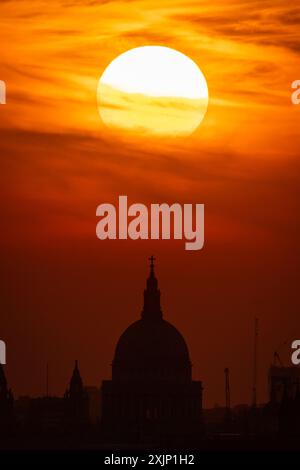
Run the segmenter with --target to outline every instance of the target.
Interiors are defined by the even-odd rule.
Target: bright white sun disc
[[[189,134],[197,128],[204,117],[208,103],[208,89],[204,75],[194,61],[177,50],[162,46],[144,46],[132,49],[123,53],[112,61],[105,70],[100,79],[98,89],[98,102],[100,115],[105,124],[111,127],[128,130],[139,133],[164,134],[168,135]]]

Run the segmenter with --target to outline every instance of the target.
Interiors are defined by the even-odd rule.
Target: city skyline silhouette
[[[23,396],[14,399],[12,391],[8,384],[3,366],[0,367],[0,431],[10,442],[9,446],[19,446],[24,432],[30,438],[28,446],[42,446],[37,436],[51,439],[59,437],[66,447],[75,445],[79,436],[83,437],[85,445],[89,442],[101,446],[114,443],[130,445],[197,445],[206,443],[208,439],[235,436],[234,441],[230,441],[231,446],[245,445],[251,437],[281,439],[284,444],[288,436],[297,437],[299,433],[300,411],[300,368],[294,367],[272,366],[269,371],[270,392],[268,400],[262,405],[255,400],[247,405],[231,406],[229,368],[225,368],[226,386],[224,405],[205,410],[203,406],[203,394],[207,393],[205,384],[192,378],[192,362],[186,342],[180,332],[164,318],[160,300],[161,294],[155,272],[154,259],[151,255],[141,317],[124,330],[116,344],[110,380],[103,380],[101,385],[87,386],[82,378],[77,359],[69,383],[63,396],[54,396],[49,393],[47,372],[47,390],[45,396],[34,398]]]

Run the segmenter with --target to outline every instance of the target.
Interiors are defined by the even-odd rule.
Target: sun
[[[100,116],[105,125],[111,128],[143,135],[189,135],[196,130],[204,118],[208,104],[208,89],[205,77],[195,62],[179,51],[163,46],[145,46],[132,49],[123,53],[112,61],[104,71],[99,81],[97,93],[98,108]]]

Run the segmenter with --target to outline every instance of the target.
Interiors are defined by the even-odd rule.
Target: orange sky
[[[101,379],[107,377],[115,343],[123,328],[139,316],[146,273],[146,259],[153,251],[158,259],[158,273],[166,318],[180,328],[188,341],[196,378],[203,379],[205,406],[223,402],[223,368],[229,366],[232,378],[232,398],[235,403],[249,401],[251,395],[252,327],[254,314],[260,317],[260,400],[265,399],[267,370],[274,350],[282,341],[299,338],[299,182],[300,108],[291,104],[291,84],[300,75],[300,10],[296,2],[274,1],[132,1],[19,0],[0,2],[0,38],[1,42],[0,79],[7,83],[7,105],[0,107],[2,266],[2,327],[0,337],[6,340],[8,349],[8,376],[16,394],[43,393],[45,361],[50,360],[52,392],[61,393],[69,377],[73,359],[79,358],[84,379],[89,384],[99,384]],[[208,112],[200,128],[189,138],[138,138],[106,129],[100,121],[96,104],[97,83],[105,67],[119,54],[131,48],[146,44],[172,47],[188,55],[199,65],[207,80],[210,97]],[[196,202],[205,204],[206,223],[205,250],[196,253],[185,252],[182,242],[100,242],[95,235],[95,209],[102,202],[116,202],[119,194],[127,194],[131,202]],[[24,378],[24,363],[30,377]]]

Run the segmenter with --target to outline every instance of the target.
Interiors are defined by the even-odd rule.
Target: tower
[[[76,359],[74,368],[70,382],[69,387],[66,391],[64,396],[65,404],[65,422],[68,428],[68,426],[73,430],[77,430],[84,427],[88,424],[88,397],[86,392],[84,388],[78,365],[78,361]]]

